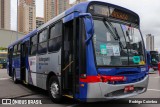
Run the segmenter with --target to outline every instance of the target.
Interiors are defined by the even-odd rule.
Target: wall
[[[10,44],[17,40],[17,32],[15,31],[8,30],[0,29],[0,47],[6,47],[7,48],[9,44]],[[24,35],[23,33],[18,33],[18,39],[22,38]]]

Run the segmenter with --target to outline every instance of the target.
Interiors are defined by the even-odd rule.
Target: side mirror
[[[92,17],[90,13],[83,13],[79,15],[81,16],[79,17],[82,17],[84,21],[85,25],[86,34],[87,36],[86,42],[87,44],[89,40],[90,41],[92,39],[94,32],[94,25]]]

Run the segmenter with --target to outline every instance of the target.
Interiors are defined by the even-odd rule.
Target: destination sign
[[[118,11],[115,11],[115,10],[109,15],[112,17],[117,19],[126,20],[126,22],[129,18],[128,14]]]
[[[120,9],[119,9],[112,7],[101,5],[91,5],[89,8],[89,12],[93,15],[95,15],[107,17],[116,19],[130,22],[137,24],[139,24],[139,17],[136,15],[130,12]]]
[[[109,8],[105,6],[103,6],[95,5],[94,8],[94,14],[104,15],[105,16],[109,16]]]

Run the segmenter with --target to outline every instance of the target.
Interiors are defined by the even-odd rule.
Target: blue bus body
[[[81,101],[95,101],[100,100],[100,101],[112,98],[124,98],[140,94],[147,90],[148,82],[148,66],[145,60],[140,62],[144,63],[140,66],[139,64],[131,66],[98,66],[96,61],[95,50],[91,36],[95,32],[90,30],[94,26],[91,26],[93,19],[91,19],[92,15],[88,14],[88,9],[90,5],[95,4],[101,4],[115,8],[130,13],[137,18],[136,23],[139,29],[139,16],[134,12],[119,6],[103,2],[95,1],[90,1],[88,2],[80,3],[67,10],[61,14],[51,20],[37,29],[28,34],[23,38],[15,42],[8,47],[8,49],[11,55],[8,59],[8,73],[12,78],[15,72],[15,76],[17,80],[21,80],[21,61],[25,60],[25,82],[27,83],[41,88],[47,90],[48,78],[55,72],[51,71],[47,71],[41,72],[44,67],[37,62],[42,60],[46,63],[48,61],[53,61],[53,67],[55,62],[50,58],[55,56],[49,57],[49,51],[47,57],[36,54],[34,58],[27,55],[24,57],[20,56],[21,50],[23,48],[17,48],[15,57],[13,54],[13,47],[18,44],[20,45],[29,41],[28,47],[28,54],[30,51],[30,45],[31,38],[35,35],[40,33],[44,29],[50,27],[54,23],[62,19],[63,24],[68,23],[75,19],[80,17],[80,18],[84,19],[85,29],[86,29],[85,36],[87,41],[85,49],[85,73],[80,73],[78,81],[78,92],[75,91],[72,97]],[[62,83],[62,79],[61,73],[55,73],[57,77],[60,83]],[[143,58],[146,59],[146,54],[144,50]],[[34,69],[32,66],[35,64],[36,71],[34,73]],[[127,91],[128,87],[134,89]],[[133,59],[137,57],[134,54]],[[46,66],[45,69],[51,68]],[[127,62],[130,57],[128,56]],[[143,43],[143,49],[145,49]],[[61,67],[56,69],[62,69]],[[139,60],[139,55],[138,58]]]
[[[150,73],[155,72],[158,70],[158,65],[159,59],[158,52],[156,51],[148,51],[149,57],[148,55],[149,59],[148,57],[149,61],[149,71]]]

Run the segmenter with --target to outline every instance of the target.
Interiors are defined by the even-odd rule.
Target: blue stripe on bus
[[[80,84],[84,84],[84,87],[81,87],[80,85],[80,93],[78,99],[80,99],[80,101],[86,101],[87,99],[87,90],[88,84],[83,82],[80,82]]]

